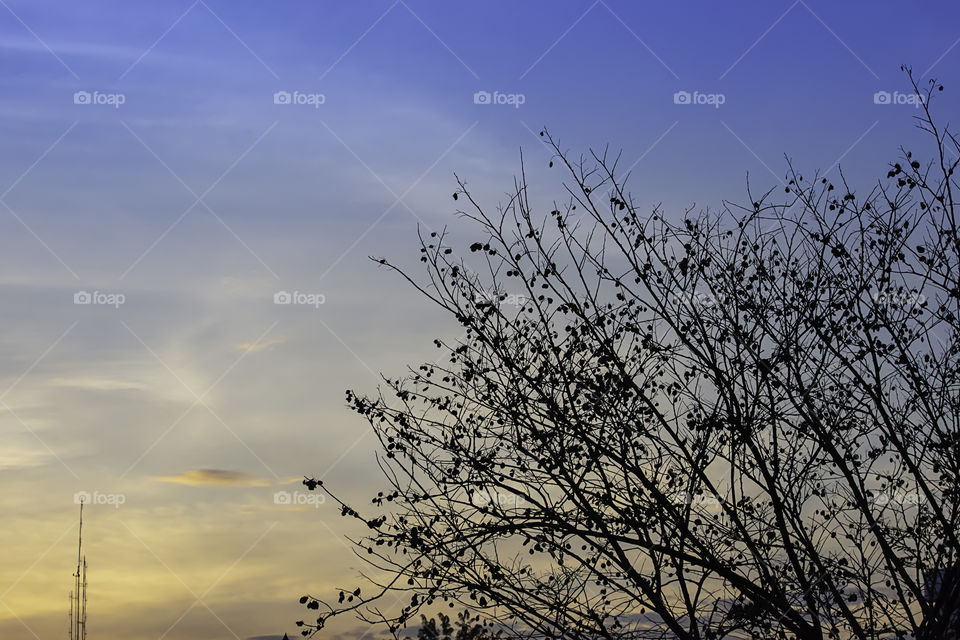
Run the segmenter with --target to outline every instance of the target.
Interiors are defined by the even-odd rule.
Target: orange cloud
[[[242,472],[214,469],[196,469],[186,471],[176,475],[157,477],[155,480],[191,486],[214,486],[247,487],[270,486],[270,481]]]

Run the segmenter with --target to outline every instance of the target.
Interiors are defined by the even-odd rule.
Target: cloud
[[[253,343],[254,342],[236,344],[235,349],[239,351],[250,352],[254,353],[268,349],[286,342],[286,338],[282,337],[280,337],[259,341],[261,342]]]
[[[19,469],[24,469],[43,466],[48,463],[52,455],[42,451],[26,449],[15,449],[11,450],[10,446],[4,445],[4,450],[0,452],[0,471]]]
[[[51,51],[60,56],[72,56],[113,60],[123,60],[131,62],[143,58],[140,63],[155,64],[164,64],[171,66],[197,63],[198,59],[192,56],[152,51],[146,57],[142,48],[93,42],[54,40],[42,40],[24,35],[25,36],[0,36],[0,49],[16,52],[49,56]]]
[[[161,476],[154,479],[161,481],[191,486],[217,486],[240,487],[253,487],[270,486],[270,481],[242,472],[214,469],[195,469],[171,476]]]

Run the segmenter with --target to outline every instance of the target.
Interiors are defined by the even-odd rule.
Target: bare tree
[[[843,177],[802,176],[791,167],[783,185],[754,196],[748,184],[749,205],[680,216],[639,212],[618,171],[618,159],[603,151],[574,161],[547,132],[541,133],[570,177],[564,201],[542,217],[535,214],[522,173],[508,202],[491,214],[459,178],[456,197],[479,232],[466,259],[458,258],[446,232],[420,236],[426,279],[418,279],[381,260],[464,327],[460,340],[435,342],[441,357],[385,384],[374,398],[348,393],[349,404],[373,426],[382,447],[381,466],[388,485],[367,508],[348,505],[318,479],[304,480],[309,489],[321,488],[370,534],[356,541],[358,553],[386,576],[334,604],[309,596],[302,600],[320,616],[300,625],[311,636],[333,617],[350,612],[398,631],[423,610],[459,604],[505,627],[510,638],[865,638],[956,637],[958,484],[960,468],[960,247],[954,197],[957,138],[935,125],[930,103],[942,86],[920,87],[908,76],[923,104],[919,126],[933,143],[929,162],[908,151],[872,189],[857,192]]]

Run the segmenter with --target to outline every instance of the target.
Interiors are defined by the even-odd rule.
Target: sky
[[[77,546],[78,499],[86,498],[84,533],[89,570],[89,638],[100,640],[266,640],[295,634],[301,594],[326,595],[351,584],[363,565],[350,552],[349,529],[337,510],[298,484],[304,476],[319,477],[348,499],[363,501],[380,488],[370,428],[345,407],[344,390],[374,393],[380,377],[433,357],[432,337],[457,334],[456,327],[369,256],[382,256],[416,270],[418,230],[446,229],[465,247],[474,239],[451,198],[457,174],[487,208],[504,200],[524,159],[535,205],[544,214],[564,194],[538,132],[545,126],[574,156],[595,149],[622,150],[636,202],[674,214],[746,201],[746,179],[757,191],[781,186],[789,159],[803,172],[825,171],[869,190],[903,146],[925,148],[912,120],[919,110],[899,65],[946,84],[934,110],[947,122],[959,106],[960,5],[942,0],[925,2],[793,0],[653,3],[625,0],[447,2],[416,0],[254,2],[250,0],[88,1],[0,0],[0,533],[0,638],[64,638]],[[358,623],[340,623],[324,637],[378,635]]]

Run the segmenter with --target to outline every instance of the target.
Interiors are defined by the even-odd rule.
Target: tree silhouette
[[[419,640],[495,640],[500,637],[500,632],[494,632],[489,628],[481,624],[475,624],[464,610],[458,617],[456,630],[451,622],[450,617],[442,613],[439,614],[439,624],[436,618],[427,619],[425,615],[421,617],[422,624],[417,636]]]
[[[954,197],[958,139],[935,124],[929,108],[939,85],[919,88],[907,70],[914,90],[924,98],[919,125],[933,143],[929,162],[907,150],[874,187],[857,192],[843,177],[803,176],[790,165],[784,185],[754,196],[748,183],[749,205],[681,216],[639,212],[618,171],[618,158],[600,152],[575,160],[545,130],[541,135],[569,176],[565,201],[540,218],[531,206],[525,172],[517,179],[511,200],[491,214],[458,177],[460,214],[478,226],[466,258],[458,258],[446,232],[421,236],[422,280],[380,260],[463,326],[461,339],[434,341],[442,356],[386,383],[373,398],[347,392],[348,403],[373,427],[383,449],[379,458],[388,486],[365,508],[348,505],[318,479],[305,479],[308,489],[322,488],[349,517],[369,527],[356,552],[387,576],[333,604],[307,595],[301,600],[320,617],[300,624],[309,636],[331,618],[349,612],[397,631],[429,607],[462,605],[518,638],[956,638],[960,427],[960,247]]]

